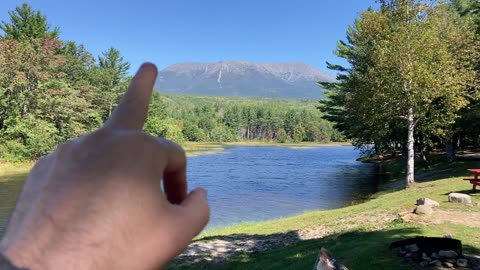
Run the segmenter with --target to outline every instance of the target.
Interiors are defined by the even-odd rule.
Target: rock
[[[463,203],[467,204],[471,203],[471,198],[470,196],[466,194],[456,193],[450,193],[448,196],[448,201],[450,202]]]
[[[421,261],[423,262],[420,262],[420,266],[423,267],[427,266],[428,264],[429,266],[429,262],[425,261]]]
[[[420,205],[424,205],[432,207],[438,207],[440,204],[437,202],[428,198],[419,198],[417,201],[417,205],[420,206]]]
[[[422,257],[422,260],[429,262],[430,262],[433,260],[429,257]]]
[[[438,256],[441,258],[446,258],[450,259],[457,258],[458,256],[458,255],[455,251],[451,250],[445,251],[446,250],[441,250],[440,252],[439,250]]]
[[[418,244],[411,244],[413,245],[409,245],[405,247],[407,251],[411,253],[418,252],[420,250],[418,246],[416,245]]]
[[[441,266],[442,264],[440,260],[434,260],[430,262],[429,265],[436,266]]]
[[[433,259],[439,259],[440,258],[437,253],[432,253],[430,257]]]
[[[466,259],[458,259],[456,262],[457,266],[462,267],[467,267],[468,265],[468,260]]]
[[[453,235],[451,234],[446,234],[442,237],[446,238],[453,239]]]
[[[418,205],[414,211],[415,214],[420,215],[431,215],[433,212],[433,210],[431,206],[423,205]]]
[[[324,248],[321,248],[320,252],[314,267],[313,269],[316,270],[339,269],[337,270],[348,270],[348,268],[341,264],[337,261],[336,260],[329,251]]]
[[[449,262],[445,262],[444,261],[443,266],[448,268],[452,268],[455,266],[451,263]]]
[[[422,257],[420,258],[424,261],[425,261],[429,262],[433,260],[429,257],[428,257],[426,253],[422,253]]]
[[[409,258],[413,256],[413,253],[410,252],[406,254],[405,257],[405,258]]]
[[[446,263],[447,262],[454,264],[456,263],[456,259],[446,259]]]

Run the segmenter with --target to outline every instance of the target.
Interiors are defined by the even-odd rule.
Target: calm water
[[[336,208],[351,204],[353,200],[376,191],[377,185],[374,175],[373,165],[360,163],[355,161],[359,153],[352,147],[324,147],[308,149],[292,149],[280,147],[248,147],[236,147],[226,150],[224,154],[206,155],[189,158],[189,184],[191,188],[202,186],[208,189],[212,215],[209,228],[247,221],[258,221],[294,215],[308,210]],[[0,176],[0,236],[14,206],[17,195],[26,176],[21,174],[10,176]]]

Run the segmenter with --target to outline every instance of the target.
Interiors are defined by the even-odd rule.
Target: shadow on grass
[[[389,245],[395,241],[421,235],[421,231],[416,228],[395,228],[381,231],[368,232],[362,231],[355,231],[344,233],[330,235],[322,238],[311,240],[298,240],[297,242],[287,246],[280,245],[270,250],[261,252],[241,252],[229,257],[228,256],[214,262],[209,261],[205,259],[200,259],[195,264],[193,259],[180,265],[172,266],[168,269],[312,269],[321,248],[324,247],[331,251],[338,261],[351,269],[415,269],[416,264],[409,264],[388,249]],[[272,237],[272,235],[261,236],[257,235],[239,235],[244,239],[259,241]],[[224,237],[210,237],[209,240],[229,239]],[[292,231],[283,235],[297,234],[297,239],[299,239],[298,232]],[[472,247],[466,247],[465,250],[479,251]],[[275,237],[281,236],[281,234],[276,234]]]
[[[476,189],[478,190],[468,189],[470,190],[461,190],[449,192],[442,194],[443,195],[447,195],[447,196],[451,193],[459,193],[466,194],[472,196],[479,196],[480,198],[480,190]]]

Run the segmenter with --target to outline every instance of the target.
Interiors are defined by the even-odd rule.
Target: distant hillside
[[[225,61],[214,63],[180,63],[172,65],[159,72],[155,87],[159,92],[169,93],[224,96],[257,97],[285,99],[312,99],[316,100],[323,97],[323,90],[317,85],[317,81],[332,81],[335,79],[330,74],[320,71],[309,65],[297,62],[293,63],[259,63],[239,61]]]

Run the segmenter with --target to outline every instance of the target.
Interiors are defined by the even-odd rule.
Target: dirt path
[[[332,233],[332,230],[324,226],[320,226],[315,228],[306,230],[302,230],[294,232],[274,234],[270,235],[239,235],[219,236],[211,240],[194,242],[188,246],[187,250],[182,253],[174,262],[174,264],[193,263],[201,261],[218,262],[230,257],[236,254],[241,253],[262,252],[280,246],[287,246],[295,243],[299,241],[320,238],[324,237]]]
[[[435,209],[432,215],[428,216],[421,216],[411,213],[407,213],[401,216],[406,222],[413,222],[423,224],[438,224],[449,223],[460,224],[471,227],[480,228],[480,212],[466,212],[449,210]]]
[[[370,215],[362,214],[349,217],[345,219],[340,219],[333,221],[329,224],[291,232],[266,235],[247,235],[241,234],[215,237],[211,240],[192,242],[184,252],[175,259],[172,265],[186,265],[203,261],[207,261],[211,263],[218,263],[235,255],[243,253],[260,252],[272,249],[276,247],[287,246],[301,241],[322,238],[343,231],[347,231],[366,224],[374,224],[371,229],[376,230],[380,230],[387,224],[396,218],[396,215],[383,213],[376,215]]]

